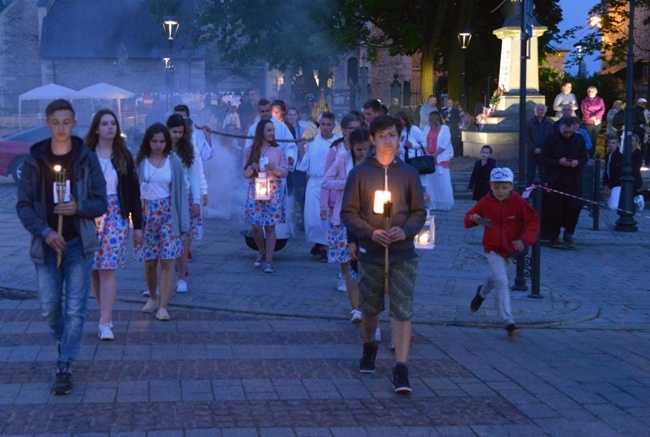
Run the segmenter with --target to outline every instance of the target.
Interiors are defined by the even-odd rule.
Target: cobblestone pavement
[[[345,319],[348,311],[345,294],[335,291],[337,268],[308,259],[308,245],[297,235],[277,257],[275,275],[266,275],[252,269],[253,253],[244,247],[236,224],[208,218],[205,239],[194,246],[189,279],[190,293],[172,298],[172,321],[164,324],[141,312],[142,265],[133,264],[119,272],[120,298],[114,316],[116,340],[108,343],[96,340],[97,304],[92,299],[80,358],[74,370],[75,391],[67,397],[50,396],[56,350],[38,308],[33,281],[33,267],[26,256],[27,237],[14,216],[15,188],[9,179],[0,178],[0,218],[3,244],[0,259],[0,435],[150,435],[154,436],[325,435],[644,435],[650,426],[649,282],[650,224],[639,217],[639,233],[621,234],[610,231],[616,216],[608,211],[603,212],[601,231],[591,231],[588,214],[582,213],[574,251],[542,249],[542,300],[534,301],[513,293],[513,309],[524,334],[508,342],[491,300],[474,316],[466,308],[476,286],[488,271],[481,255],[479,232],[464,230],[458,220],[471,203],[460,201],[450,213],[437,214],[438,234],[437,248],[422,254],[418,283],[410,371],[413,395],[403,398],[393,394],[390,379],[389,325],[383,321],[383,339],[374,376],[358,373],[361,332]]]

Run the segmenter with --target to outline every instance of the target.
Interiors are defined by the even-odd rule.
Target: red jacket
[[[465,214],[464,221],[465,229],[478,225],[469,220],[470,215],[477,214],[483,218],[489,219],[492,223],[492,227],[485,227],[482,244],[486,250],[493,251],[505,258],[513,255],[516,251],[512,244],[514,240],[522,240],[527,248],[536,242],[540,227],[540,218],[536,211],[517,193],[512,191],[509,197],[502,202],[498,201],[491,192],[483,198]]]

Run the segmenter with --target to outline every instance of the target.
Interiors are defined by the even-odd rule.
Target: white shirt
[[[112,163],[111,159],[103,159],[98,157],[104,176],[106,184],[107,195],[117,195],[118,177],[117,172]]]
[[[172,173],[169,158],[165,159],[164,165],[160,168],[154,167],[147,158],[144,170],[143,181],[141,184],[141,195],[144,199],[151,200],[166,198],[171,196],[171,189]]]
[[[314,140],[308,143],[303,158],[297,166],[298,170],[307,172],[310,178],[323,178],[325,171],[325,165],[328,152],[331,145],[339,136],[334,135],[329,139],[325,139],[319,134]]]

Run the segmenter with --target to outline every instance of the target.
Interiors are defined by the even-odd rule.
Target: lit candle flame
[[[61,166],[57,164],[58,165],[54,165],[53,168],[55,172],[60,172],[62,171],[62,167]]]

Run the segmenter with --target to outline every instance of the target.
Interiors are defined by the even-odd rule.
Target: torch
[[[392,203],[389,199],[384,203],[383,208],[384,227],[385,231],[389,230],[391,226],[391,221]],[[389,290],[388,284],[389,278],[389,245],[385,245],[385,256],[384,275],[384,279],[385,293],[388,294]]]
[[[66,171],[59,165],[55,165],[53,168],[55,172],[54,193],[55,191],[55,203],[65,203],[67,191]],[[63,228],[63,215],[59,214],[58,219],[57,233],[62,236]],[[57,268],[61,266],[62,259],[61,255],[57,255]]]

